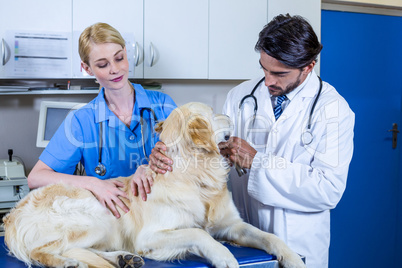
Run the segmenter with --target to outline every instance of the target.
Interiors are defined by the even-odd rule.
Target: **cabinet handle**
[[[154,47],[151,41],[150,46],[150,59],[149,66],[152,67],[154,62]]]
[[[139,49],[138,44],[139,43],[135,42],[135,57],[134,55],[135,60],[134,65],[135,67],[138,66],[139,60]]]
[[[1,49],[2,61],[2,62],[3,67],[7,62],[7,49],[5,40],[2,37]]]

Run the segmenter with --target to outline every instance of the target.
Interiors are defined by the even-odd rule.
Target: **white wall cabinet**
[[[209,71],[208,78],[213,79],[250,79],[262,74],[258,63],[259,55],[254,49],[259,33],[268,20],[267,7],[267,0],[252,0],[248,1],[238,0],[215,0],[210,2],[210,7],[209,11],[210,15],[209,44]]]
[[[146,0],[144,3],[144,49],[145,53],[144,66],[144,78],[150,78],[203,79],[208,79],[208,0],[198,0],[194,1],[182,0]]]
[[[0,42],[8,30],[69,32],[71,42],[70,67],[69,73],[59,78],[81,78],[89,76],[80,68],[80,60],[78,54],[78,36],[88,26],[97,22],[107,22],[121,32],[127,43],[127,49],[130,66],[130,78],[149,79],[249,79],[261,75],[258,62],[259,56],[254,50],[259,32],[267,22],[279,13],[299,14],[306,17],[313,25],[320,37],[321,0],[252,0],[248,1],[236,0],[122,0],[115,1],[97,0],[61,0],[57,1],[39,0],[34,2],[26,0],[14,1],[0,0],[0,8],[10,12],[3,12],[0,18]],[[0,78],[11,78],[6,70],[3,59],[8,57],[2,53],[0,59]],[[13,41],[6,40],[9,50],[14,49]],[[55,78],[50,72],[39,78]]]
[[[46,0],[26,1],[20,1],[0,0],[0,11],[1,9],[0,23],[0,78],[11,78],[7,75],[6,68],[6,64],[12,64],[13,59],[9,56],[18,45],[11,40],[7,38],[9,31],[34,31],[52,33],[67,33],[71,39],[71,23],[72,19],[71,0],[66,0],[50,1]],[[42,76],[46,78],[50,78],[54,77],[51,71]]]
[[[104,22],[108,23],[117,29],[127,41],[127,47],[130,64],[130,77],[135,78],[198,79],[208,79],[208,0],[189,1],[185,0],[146,0],[121,0],[116,3],[104,0],[88,0],[84,1],[73,0],[73,20],[74,54],[78,49],[78,39],[81,32],[88,26],[97,22]],[[74,77],[86,77],[86,72],[81,70],[79,58],[74,56],[73,65],[73,71]]]
[[[88,77],[85,71],[81,69],[80,59],[78,55],[78,39],[83,30],[87,27],[98,22],[104,22],[109,24],[118,30],[122,34],[126,41],[126,47],[128,54],[130,66],[129,69],[130,71],[129,76],[132,78],[143,78],[143,0],[121,0],[117,1],[99,0],[72,0],[72,20],[73,42],[73,76],[76,78]]]
[[[318,36],[320,37],[321,7],[321,0],[252,0],[248,1],[236,0],[212,0],[210,4],[209,14],[210,18],[209,41],[209,79],[248,79],[263,75],[258,62],[260,56],[254,49],[259,33],[268,22],[273,19],[276,15],[289,13],[292,15],[300,15],[306,18],[312,25]],[[319,61],[315,69],[319,72]]]

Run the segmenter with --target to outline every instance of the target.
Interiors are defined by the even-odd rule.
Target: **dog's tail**
[[[81,248],[73,248],[66,251],[62,254],[62,256],[68,258],[75,259],[87,264],[89,268],[100,268],[98,267],[107,268],[115,268],[115,266],[93,252],[89,250]]]

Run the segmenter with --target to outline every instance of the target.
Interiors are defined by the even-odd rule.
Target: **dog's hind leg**
[[[144,263],[143,259],[139,256],[125,251],[118,251],[106,252],[93,249],[87,249],[89,250],[100,256],[104,259],[116,265],[120,268],[137,268],[141,267],[145,264]]]
[[[137,238],[138,244],[135,248],[146,257],[157,260],[170,260],[183,258],[188,253],[192,253],[208,260],[217,268],[238,268],[239,266],[237,261],[230,251],[224,246],[211,237],[206,231],[198,228],[187,228],[189,229],[164,230],[157,232],[153,232],[151,240],[146,232],[143,233],[144,237],[141,239],[141,235]]]
[[[34,264],[39,265],[44,265],[48,267],[65,268],[86,268],[89,266],[86,264],[81,262],[76,259],[70,258],[60,255],[55,251],[59,251],[57,245],[61,242],[55,241],[34,249],[31,252],[30,258],[34,261]]]
[[[95,253],[90,249],[80,248],[72,248],[62,253],[62,256],[68,258],[68,259],[79,260],[80,262],[85,264],[85,267],[94,268],[102,267],[103,268],[114,268],[117,266],[110,263],[101,256]],[[70,266],[71,268],[75,267],[77,266]]]
[[[253,226],[241,221],[236,222],[238,223],[232,223],[214,234],[214,238],[215,237],[236,243],[242,246],[252,247],[264,250],[270,254],[275,255],[280,263],[284,268],[302,268],[306,267],[299,255],[294,252],[279,238],[275,235],[270,233],[264,232]]]

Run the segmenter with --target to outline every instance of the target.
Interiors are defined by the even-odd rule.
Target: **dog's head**
[[[155,130],[160,133],[160,140],[165,143],[168,148],[176,148],[180,150],[201,151],[209,153],[219,153],[218,145],[220,142],[228,140],[233,130],[233,124],[228,116],[220,114],[214,114],[212,108],[204,104],[196,102],[191,102],[175,109],[164,122],[159,122]]]

